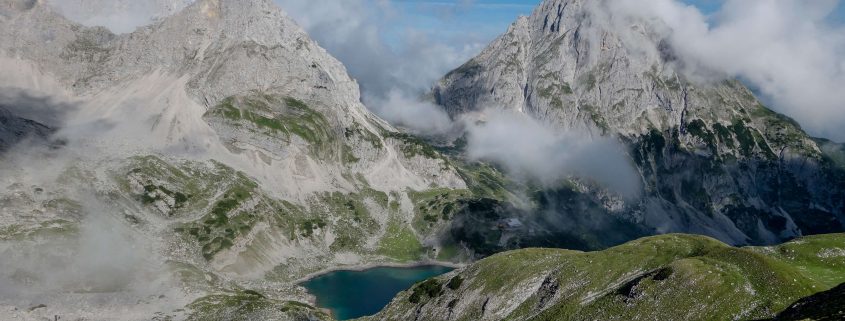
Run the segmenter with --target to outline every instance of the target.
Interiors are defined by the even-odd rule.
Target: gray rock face
[[[496,109],[514,110],[554,124],[560,128],[586,130],[596,135],[614,135],[629,145],[632,159],[639,169],[646,187],[646,197],[638,203],[627,204],[623,216],[661,232],[691,232],[711,235],[734,244],[770,243],[808,233],[842,231],[844,188],[842,169],[831,163],[813,140],[793,121],[766,108],[738,81],[694,81],[676,70],[685,63],[673,55],[666,31],[657,22],[629,21],[621,26],[610,22],[604,1],[548,0],[542,2],[530,17],[522,17],[478,56],[445,76],[433,89],[434,98],[453,116],[469,112]]]
[[[234,2],[233,1],[199,1],[175,15],[128,35],[117,36],[102,27],[85,28],[60,17],[56,11],[47,5],[34,6],[9,22],[9,28],[3,28],[4,49],[14,56],[26,57],[53,73],[76,93],[96,92],[126,79],[157,71],[191,75],[190,88],[201,102],[214,105],[224,98],[250,90],[258,90],[289,85],[292,91],[306,89],[304,95],[318,95],[316,87],[324,92],[335,90],[339,92],[338,100],[357,96],[357,86],[346,74],[343,66],[319,47],[275,5],[267,1]],[[333,85],[327,89],[319,85]]]
[[[103,105],[88,110],[105,109],[111,113],[134,113],[134,117],[154,119],[149,126],[165,141],[152,143],[160,146],[182,141],[193,141],[207,149],[216,129],[228,142],[233,139],[226,128],[211,128],[197,116],[217,106],[226,98],[256,92],[294,98],[305,103],[326,118],[329,135],[341,138],[355,151],[365,150],[350,137],[343,137],[346,129],[355,129],[383,140],[382,134],[395,130],[373,115],[361,104],[357,82],[349,77],[343,65],[318,46],[276,6],[269,1],[230,1],[204,0],[195,2],[176,14],[130,34],[116,35],[101,27],[83,27],[62,17],[51,6],[41,3],[24,6],[9,2],[18,12],[5,21],[0,36],[0,50],[5,56],[32,64],[40,77],[54,80],[64,93]],[[357,158],[365,160],[357,169],[379,175],[384,185],[389,185],[388,175],[405,176],[409,173],[395,151],[381,153],[374,156],[358,153]],[[419,169],[423,176],[409,179],[417,186],[427,186],[431,183],[459,187],[464,185],[456,174],[434,175],[427,169]],[[143,95],[132,100],[159,100],[164,107],[135,110],[123,96],[128,91]],[[373,167],[391,163],[398,172],[375,171]],[[173,82],[173,86],[150,90],[152,85]],[[125,123],[126,119],[113,116],[110,122]],[[178,97],[183,89],[191,101],[178,101],[186,97]],[[439,160],[421,166],[440,167]],[[156,91],[171,90],[167,95]]]
[[[43,318],[57,311],[65,318],[142,320],[161,310],[171,319],[204,319],[221,311],[233,316],[244,303],[265,307],[268,318],[330,319],[326,314],[298,303],[309,299],[295,281],[309,274],[331,267],[404,260],[410,252],[428,256],[423,234],[412,225],[419,215],[410,194],[416,192],[464,190],[467,185],[452,165],[429,146],[404,135],[368,111],[360,101],[359,88],[340,62],[330,56],[269,0],[200,0],[131,33],[116,34],[103,27],[88,27],[68,19],[48,1],[0,0],[0,74],[0,89],[46,97],[58,125],[26,120],[39,112],[32,105],[4,108],[0,100],[0,146],[24,133],[66,139],[68,145],[55,150],[0,154],[0,255],[19,259],[6,260],[0,269],[0,282],[14,287],[0,294],[0,307],[21,305],[18,292],[33,292],[53,310],[34,311],[24,317]],[[45,239],[67,245],[67,253],[86,252],[69,240],[86,239],[89,221],[104,213],[112,226],[150,250],[137,274],[133,268],[116,278],[130,282],[92,294],[84,290],[87,280],[43,286],[48,293],[34,289],[63,271],[34,271],[37,286],[18,282],[15,273],[28,269],[26,253],[41,253],[35,240]],[[118,10],[132,2],[76,1],[83,9],[108,4],[103,11]],[[68,301],[53,294],[82,291]],[[126,243],[96,240],[107,247],[120,247]],[[262,290],[263,295],[237,292],[244,289]],[[101,298],[116,293],[115,300],[100,304]],[[91,274],[86,262],[79,270]],[[116,253],[135,252],[117,248]]]
[[[516,110],[538,118],[547,119],[567,128],[589,125],[601,134],[605,131],[627,135],[646,135],[652,127],[661,128],[680,127],[686,113],[701,109],[716,113],[712,118],[726,119],[739,108],[755,109],[756,101],[746,89],[732,87],[729,83],[693,84],[675,71],[676,64],[670,48],[648,22],[637,22],[627,30],[618,30],[607,22],[600,1],[565,0],[561,1],[544,1],[530,17],[521,17],[501,36],[492,43],[478,56],[446,76],[434,89],[438,101],[452,114],[492,107]],[[726,105],[722,108],[711,108],[713,96],[728,96],[743,106]]]

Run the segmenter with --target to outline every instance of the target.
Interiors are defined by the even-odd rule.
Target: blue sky
[[[390,0],[396,7],[408,14],[396,29],[396,33],[410,28],[447,37],[459,34],[465,36],[469,33],[477,36],[479,40],[490,39],[501,33],[520,15],[528,15],[541,0]],[[683,2],[697,6],[706,14],[712,14],[719,9],[724,0],[682,0]],[[839,22],[845,22],[845,6],[840,4],[835,14],[831,18]],[[389,38],[401,37],[394,32],[385,36]]]
[[[462,0],[392,0],[395,6],[408,14],[401,23],[407,27],[447,37],[459,35],[465,37],[470,34],[485,42],[500,34],[520,15],[528,15],[540,1],[536,0],[476,0],[472,1]],[[404,28],[395,28],[399,33]]]

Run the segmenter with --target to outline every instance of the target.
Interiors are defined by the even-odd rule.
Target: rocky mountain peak
[[[125,34],[96,24],[99,13],[63,11],[58,1],[26,2],[0,0],[0,74],[0,90],[31,95],[38,99],[19,99],[5,105],[0,94],[0,164],[0,172],[17,186],[43,185],[32,193],[42,193],[48,185],[54,196],[87,206],[100,196],[115,195],[96,213],[128,213],[116,219],[133,233],[146,235],[167,260],[184,261],[215,274],[253,280],[287,262],[300,262],[291,271],[298,273],[352,257],[357,261],[383,260],[383,239],[393,239],[398,232],[421,248],[424,235],[411,232],[421,210],[415,192],[435,196],[466,192],[467,184],[447,158],[421,140],[399,132],[367,110],[361,102],[357,83],[346,73],[345,67],[307,36],[280,8],[270,1],[199,0]],[[20,223],[39,228],[41,222],[58,217],[69,226],[80,226],[84,216],[51,211],[45,215],[27,216],[39,202],[16,202],[14,210],[0,212],[0,239],[7,240],[6,227]],[[60,172],[75,171],[71,180],[57,180],[54,176],[31,178],[29,155],[30,140],[52,143],[55,136],[58,147],[37,144],[51,153],[39,160]],[[78,0],[76,8],[95,10],[102,3],[104,12],[124,10],[142,2]],[[60,125],[42,124],[21,110],[62,115]],[[0,199],[15,198],[16,188],[0,190]],[[92,194],[83,198],[74,193],[83,187]],[[253,319],[280,319],[273,317],[249,317]]]
[[[217,29],[227,37],[237,40],[249,39],[264,45],[274,45],[283,43],[293,37],[302,37],[304,33],[280,8],[270,1],[266,0],[248,1],[226,0],[200,0],[195,2],[182,12],[176,15],[181,16],[180,20],[189,20],[195,23],[207,23]]]
[[[660,28],[649,22],[635,20],[623,26],[611,19],[612,14],[601,1],[587,2],[576,0],[548,0],[541,3],[531,16],[519,18],[506,32],[487,47],[479,56],[447,76],[440,85],[435,87],[435,93],[440,95],[441,103],[453,114],[472,109],[476,106],[493,106],[525,112],[541,118],[547,118],[576,127],[581,123],[576,106],[583,105],[598,107],[600,112],[614,113],[600,109],[607,101],[587,101],[612,99],[615,104],[634,97],[622,97],[630,90],[652,90],[651,76],[675,80],[681,78],[670,61],[670,48],[660,41]],[[490,77],[497,82],[480,84],[489,94],[471,95],[472,101],[449,101],[454,98],[441,89],[452,86],[451,82],[460,81],[460,86],[469,85],[480,70],[477,65],[492,65],[498,76]],[[636,110],[626,110],[630,113],[641,113],[643,107],[660,107],[671,110],[681,102],[657,99],[655,94],[641,101]],[[634,123],[626,122],[608,128],[625,133],[642,132],[644,128]],[[680,111],[671,118],[680,123]],[[542,87],[535,91],[530,90],[535,87]],[[608,93],[605,89],[614,90]]]
[[[5,51],[12,56],[25,56],[66,84],[78,94],[97,92],[120,81],[124,81],[155,71],[159,71],[178,76],[189,75],[189,90],[202,103],[211,106],[230,96],[252,90],[264,90],[292,85],[304,87],[302,93],[330,104],[358,100],[358,86],[346,73],[344,66],[316,44],[283,11],[270,1],[203,0],[192,3],[180,11],[130,33],[116,35],[103,28],[82,26],[62,16],[62,10],[54,10],[49,2],[38,5],[39,9],[24,14],[19,10],[9,22],[9,27],[0,32],[0,51]],[[19,0],[4,0],[7,8],[35,8],[35,4],[23,6]],[[304,76],[308,81],[297,81]],[[338,94],[328,94],[329,89]],[[121,1],[113,5],[120,7]],[[343,98],[330,99],[339,95]]]
[[[260,110],[267,117],[292,117],[291,104],[319,120],[318,130],[334,143],[353,138],[352,132],[369,133],[367,147],[375,143],[378,149],[358,152],[359,158],[390,164],[395,170],[405,171],[394,153],[385,153],[379,136],[391,127],[373,115],[361,104],[358,85],[347,73],[343,65],[319,46],[279,8],[272,1],[203,0],[192,3],[179,12],[127,34],[115,34],[101,27],[86,27],[67,19],[49,5],[38,5],[39,9],[14,16],[0,31],[0,55],[15,61],[9,64],[28,65],[35,80],[29,83],[30,87],[49,80],[57,82],[61,89],[96,105],[79,109],[86,115],[78,115],[81,121],[106,115],[109,122],[136,128],[113,130],[128,140],[140,133],[156,146],[167,146],[184,141],[204,149],[222,149],[242,156],[257,145],[275,150],[254,151],[286,158],[313,151],[308,145],[317,142],[296,140],[283,143],[300,146],[295,152],[264,142],[243,143],[252,135],[202,117],[218,107],[228,98],[230,102],[255,101],[270,102],[273,107]],[[215,134],[225,138],[229,146],[235,140],[242,141],[237,149],[219,146]],[[393,185],[385,176],[369,180]],[[374,164],[362,162],[357,167],[365,168]],[[146,119],[138,129],[136,118]],[[312,133],[299,133],[313,140]],[[413,184],[424,181],[412,176]],[[377,175],[389,175],[389,171],[380,171]],[[138,108],[138,101],[143,101],[144,108]],[[316,163],[330,160],[315,158]],[[458,182],[450,174],[450,183]],[[214,122],[215,129],[210,128],[208,122]],[[339,175],[335,169],[330,175]],[[333,155],[330,162],[338,161]]]
[[[740,81],[729,79],[699,79],[685,72],[685,62],[673,52],[670,29],[661,21],[628,14],[627,9],[611,5],[614,1],[546,0],[528,17],[518,19],[509,29],[469,62],[447,74],[433,89],[434,98],[453,118],[466,113],[500,109],[511,110],[549,123],[561,130],[585,131],[595,136],[613,136],[628,145],[633,163],[639,168],[646,190],[645,201],[630,205],[623,215],[661,232],[677,231],[707,234],[732,243],[770,243],[805,233],[831,232],[842,230],[841,178],[825,171],[837,172],[823,155],[817,143],[804,132],[796,122],[765,107]],[[803,200],[791,199],[779,192],[787,185],[808,198]],[[820,212],[811,197],[829,205]],[[830,186],[821,191],[816,186]]]

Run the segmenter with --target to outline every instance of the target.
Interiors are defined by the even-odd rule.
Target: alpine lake
[[[341,320],[346,320],[376,314],[384,307],[400,292],[423,280],[450,272],[455,268],[435,265],[425,265],[413,267],[377,267],[359,271],[345,270],[333,271],[317,276],[300,284],[315,296],[317,306],[330,310],[334,318]]]

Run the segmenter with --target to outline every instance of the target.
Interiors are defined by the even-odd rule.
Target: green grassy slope
[[[420,320],[741,320],[772,317],[797,300],[845,282],[845,233],[805,237],[779,246],[734,248],[708,237],[672,234],[640,239],[599,252],[581,252],[553,249],[529,249],[501,253],[402,293],[373,320],[397,320],[416,317]],[[458,287],[446,285],[458,278],[462,281]]]

